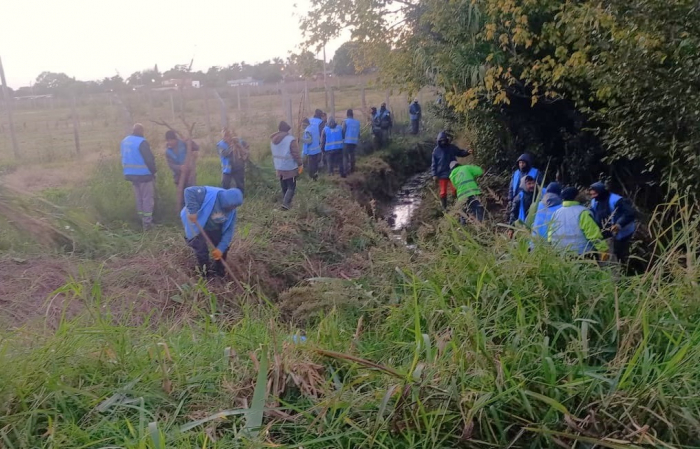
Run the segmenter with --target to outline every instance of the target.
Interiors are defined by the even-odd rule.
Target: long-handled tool
[[[220,261],[223,265],[229,275],[239,286],[244,287],[239,280],[238,280],[233,271],[226,261],[222,256]],[[203,237],[204,237],[206,241],[210,247],[215,249],[216,247],[206,232],[200,224],[196,220],[194,223]]]

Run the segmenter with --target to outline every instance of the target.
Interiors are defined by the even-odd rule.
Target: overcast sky
[[[279,56],[286,59],[290,51],[297,51],[302,40],[298,16],[306,10],[308,0],[292,0],[157,0],[1,0],[2,22],[0,26],[0,53],[10,87],[16,88],[31,84],[42,71],[63,72],[80,80],[91,80],[114,76],[117,71],[125,78],[135,71],[152,68],[156,63],[162,72],[177,64],[187,64],[194,55],[194,70],[205,70],[214,65],[224,66],[234,62],[256,63]],[[327,44],[327,60],[331,59],[341,40]]]

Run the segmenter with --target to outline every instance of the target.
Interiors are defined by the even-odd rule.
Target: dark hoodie
[[[450,163],[456,160],[457,157],[465,157],[469,155],[469,151],[458,148],[455,144],[442,145],[438,144],[434,149],[432,156],[431,175],[440,179],[449,179],[451,170],[450,167]]]
[[[535,173],[530,173],[533,163],[532,156],[524,152],[515,163],[522,161],[527,164],[524,170],[522,170],[518,167],[513,174],[513,178],[511,182],[510,192],[511,200],[520,192],[522,180],[529,174],[534,177],[538,186],[542,184],[543,177],[541,172],[535,168]]]
[[[297,140],[293,139],[290,144],[290,152],[292,157],[298,166],[302,166],[303,162],[301,157]],[[291,170],[276,170],[277,176],[281,179],[287,179],[292,178],[298,176],[298,168]],[[271,142],[274,144],[279,144],[290,132],[286,132],[279,131],[271,135]]]
[[[614,212],[609,206],[610,193],[602,182],[596,182],[589,187],[598,193],[598,198],[596,198],[596,207],[591,209],[595,222],[603,229],[603,234],[606,239],[612,236],[608,228],[613,224],[617,224],[622,228],[635,221],[636,213],[630,201],[625,198],[621,198],[615,205]]]

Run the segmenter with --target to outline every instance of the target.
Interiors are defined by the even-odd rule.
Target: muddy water
[[[414,214],[420,205],[422,200],[422,190],[428,183],[430,179],[430,172],[426,171],[415,175],[408,179],[402,187],[397,193],[394,199],[389,206],[389,212],[387,216],[387,221],[392,228],[395,237],[405,242],[402,231],[410,225],[413,218]]]

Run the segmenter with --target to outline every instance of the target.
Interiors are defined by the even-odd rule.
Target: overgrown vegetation
[[[300,330],[284,318],[285,303],[276,306],[257,294],[240,297],[240,305],[210,293],[202,283],[194,286],[204,299],[181,306],[189,311],[187,321],[122,326],[109,312],[113,299],[101,294],[99,279],[87,284],[78,279],[68,284],[64,290],[86,306],[92,317],[62,322],[56,332],[42,335],[20,333],[2,342],[1,361],[13,370],[2,370],[2,442],[7,448],[96,446],[145,447],[327,447],[441,448],[446,447],[550,447],[576,444],[580,447],[697,446],[700,403],[696,396],[700,358],[698,255],[688,249],[697,247],[699,223],[692,210],[683,208],[675,227],[669,230],[669,246],[657,248],[660,262],[641,277],[623,278],[586,260],[567,260],[543,246],[528,254],[526,239],[514,243],[496,235],[463,228],[451,220],[443,222],[431,249],[410,260],[379,249],[372,257],[372,267],[353,279],[311,281],[301,307],[315,311]],[[267,404],[259,433],[250,425]]]
[[[633,193],[641,189],[645,202],[653,207],[662,198],[658,186],[665,191],[700,194],[697,119],[700,112],[700,72],[697,68],[700,55],[699,11],[694,0],[627,0],[563,2],[556,0],[481,0],[446,2],[438,0],[383,1],[371,3],[360,1],[316,0],[302,24],[310,45],[318,45],[349,27],[364,51],[356,52],[360,64],[376,64],[386,82],[414,91],[429,84],[443,90],[454,118],[474,133],[480,159],[509,169],[518,154],[528,150],[538,156],[541,165],[555,166],[564,182],[585,184],[606,176]]]

